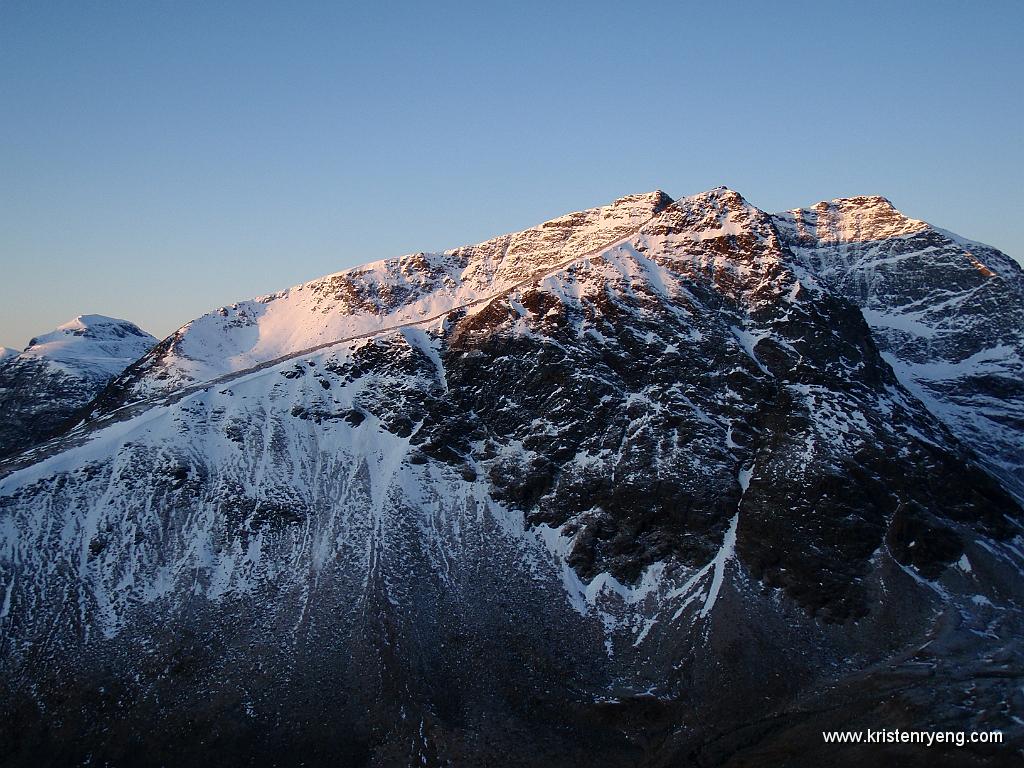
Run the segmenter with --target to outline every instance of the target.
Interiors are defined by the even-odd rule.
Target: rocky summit
[[[679,766],[1014,765],[1024,756],[1024,509],[1024,272],[1004,253],[903,215],[882,197],[850,197],[772,216],[725,187],[675,201],[660,191],[626,198],[472,246],[372,263],[206,314],[153,347],[112,379],[58,435],[3,432],[0,492],[0,748],[8,765]],[[822,730],[894,729],[1004,732],[1001,745],[827,744]],[[5,396],[15,390],[30,423],[34,373],[18,369],[25,354],[0,361]]]

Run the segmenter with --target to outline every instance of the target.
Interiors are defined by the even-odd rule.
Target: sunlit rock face
[[[881,198],[849,198],[773,217],[720,187],[676,202],[661,192],[631,196],[480,245],[378,262],[211,313],[190,323],[125,370],[87,408],[88,419],[55,441],[0,464],[1,746],[14,764],[101,762],[347,765],[808,765],[862,763],[866,753],[825,751],[820,730],[859,728],[1001,729],[1020,739],[1021,524],[1019,391],[1010,382],[1021,346],[1022,272],[1006,255],[903,217]],[[988,752],[930,749],[929,766],[987,759]],[[873,754],[923,765],[920,753],[872,744]],[[973,399],[956,395],[963,382],[988,389]]]
[[[107,383],[152,348],[157,340],[129,322],[99,315],[81,315],[50,332],[32,339],[23,352],[0,347],[0,458],[30,447],[55,434],[100,392]]]

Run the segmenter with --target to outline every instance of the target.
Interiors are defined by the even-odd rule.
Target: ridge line
[[[84,420],[69,430],[23,453],[8,458],[7,463],[16,464],[8,470],[0,468],[0,479],[54,455],[46,451],[62,441],[82,438],[87,427],[104,428],[110,424],[128,420],[153,407],[172,405],[206,390],[244,378],[294,359],[300,358],[330,347],[432,322],[457,311],[477,306],[509,294],[530,283],[551,275],[577,261],[591,260],[633,238],[647,225],[675,203],[674,201],[644,220],[625,234],[583,253],[538,270],[508,287],[469,302],[457,305],[425,318],[406,321],[358,334],[336,339],[286,354],[210,380],[190,385],[170,393],[141,399],[125,404],[90,421]],[[25,462],[16,461],[22,458],[31,460]],[[37,452],[45,454],[35,459]]]

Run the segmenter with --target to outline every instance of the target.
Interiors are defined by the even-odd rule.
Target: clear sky
[[[1024,2],[727,2],[357,2],[54,2],[0,0],[0,344],[14,347],[80,313],[124,316],[160,337],[210,309],[370,260],[473,242],[627,194],[659,188],[679,197],[728,184],[761,208],[779,210],[851,194],[883,193],[906,213],[1024,257]]]

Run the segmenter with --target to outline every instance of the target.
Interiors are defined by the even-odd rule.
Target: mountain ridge
[[[167,338],[178,341],[191,330],[193,323],[215,315],[226,316],[240,307],[260,304],[266,305],[297,292],[315,288],[329,282],[375,274],[378,270],[384,273],[408,270],[411,262],[428,258],[465,255],[470,261],[481,251],[501,249],[503,259],[507,257],[507,242],[517,237],[559,227],[581,215],[598,214],[613,210],[625,203],[639,202],[650,210],[651,218],[676,202],[660,189],[651,192],[625,196],[608,205],[571,213],[542,223],[528,229],[499,236],[474,245],[461,246],[438,253],[415,252],[391,259],[383,259],[336,272],[272,293],[259,296],[248,301],[222,307],[186,325]],[[925,222],[908,218],[895,209],[886,198],[875,194],[834,199],[831,203],[855,204],[860,201],[874,202],[881,201],[888,207],[894,219],[901,221],[912,231],[932,227]],[[754,210],[764,213],[748,203],[735,191],[723,186],[679,200],[699,201],[723,192],[733,195]],[[788,214],[811,209],[794,209],[783,214],[763,214],[772,218],[776,223]],[[527,272],[517,277],[528,279],[533,273]],[[956,235],[952,235],[965,243],[973,242]],[[983,246],[991,252],[1000,253],[989,246]],[[891,233],[877,233],[883,238]],[[261,358],[256,363],[275,358]],[[814,208],[828,204],[819,202]],[[470,278],[477,276],[470,270]],[[717,231],[716,236],[727,233]],[[1013,265],[1013,260],[1003,256]],[[553,270],[556,264],[548,264]],[[592,246],[599,251],[601,246]],[[655,201],[652,207],[648,201]],[[633,212],[627,208],[627,214]]]
[[[217,358],[246,359],[240,367],[221,370],[219,376],[208,374],[209,380],[214,381],[247,369],[247,363],[263,366],[371,333],[380,333],[409,324],[427,323],[445,313],[490,300],[544,274],[546,269],[557,270],[564,264],[540,260],[524,267],[515,261],[514,241],[517,237],[531,241],[527,235],[570,226],[581,217],[601,220],[624,214],[626,218],[649,217],[636,226],[637,231],[672,207],[684,203],[691,208],[707,207],[709,201],[721,201],[726,218],[747,209],[755,218],[766,217],[787,248],[797,252],[796,263],[807,268],[816,280],[829,281],[838,267],[824,263],[820,254],[830,245],[833,249],[861,238],[862,227],[875,240],[883,242],[924,233],[935,233],[951,242],[984,249],[980,255],[992,263],[999,275],[1013,283],[1017,291],[1024,293],[1024,274],[1014,261],[995,249],[937,229],[923,221],[909,218],[900,213],[887,198],[876,195],[853,196],[819,203],[808,209],[795,209],[782,214],[767,214],[748,203],[739,193],[724,186],[674,201],[661,190],[622,197],[607,206],[567,214],[524,231],[500,236],[473,246],[463,246],[436,254],[415,253],[389,260],[378,261],[336,273],[246,302],[219,309],[199,320],[218,316],[229,319],[222,326],[251,323],[254,307],[290,297],[293,293],[356,279],[372,281],[373,277],[401,274],[420,268],[430,274],[433,268],[423,266],[430,258],[465,257],[467,264],[463,269],[471,281],[483,270],[486,283],[494,292],[472,297],[460,303],[453,296],[450,303],[431,306],[428,316],[416,319],[403,317],[374,328],[359,328],[357,332],[286,351],[276,347],[272,357],[249,353],[233,354],[221,347],[216,350]],[[1015,447],[1014,426],[994,442],[984,436],[992,421],[984,418],[978,426],[971,423],[977,420],[970,407],[957,406],[948,395],[933,396],[938,388],[950,389],[955,382],[937,381],[930,377],[922,384],[917,376],[907,370],[897,355],[888,362],[904,372],[903,381],[931,403],[947,421],[956,422],[961,429],[969,429],[974,437],[972,445],[984,455],[993,451],[1000,459],[999,465],[989,465],[1004,478],[1009,478],[1017,495],[1024,493],[1024,455]],[[192,327],[191,322],[163,342],[154,352],[162,355],[175,349],[176,345],[185,348],[180,358],[191,359],[186,340]],[[1015,424],[1024,423],[1024,391],[1018,391],[1013,402],[1000,417]],[[1001,374],[1003,378],[1024,377],[1024,348],[1018,334],[1015,361]],[[188,365],[172,359],[172,363],[156,375],[161,378],[194,380],[187,371]],[[705,227],[708,221],[677,222],[677,226],[696,228],[707,237],[714,238],[731,234],[725,230]],[[501,255],[498,267],[489,272],[473,260],[483,253],[485,259],[496,250]],[[514,282],[494,283],[510,254],[510,243]],[[862,295],[845,294],[866,313],[871,313],[866,294]],[[992,269],[968,253],[971,265],[984,277]],[[1024,322],[1024,307],[1018,298],[1011,296],[1011,303],[1016,303],[1017,328]],[[359,293],[357,289],[346,289],[347,295],[333,307],[346,312],[346,300]],[[824,237],[817,236],[818,216],[824,216],[829,230]],[[134,384],[116,380],[114,387],[122,390]],[[818,255],[815,264],[808,260],[816,247]],[[443,278],[453,280],[449,265]],[[1003,325],[1014,328],[1013,317]],[[239,320],[228,317],[232,312],[240,314]],[[586,255],[569,256],[568,262]],[[325,327],[318,332],[321,338],[327,332]],[[140,361],[139,369],[152,363]],[[592,249],[599,252],[603,246],[597,245]],[[374,306],[365,301],[360,307]],[[716,216],[705,209],[704,215]],[[400,311],[404,306],[400,301],[397,307]],[[629,234],[614,230],[625,237]],[[869,266],[877,262],[868,259]],[[134,365],[129,375],[137,370]]]

